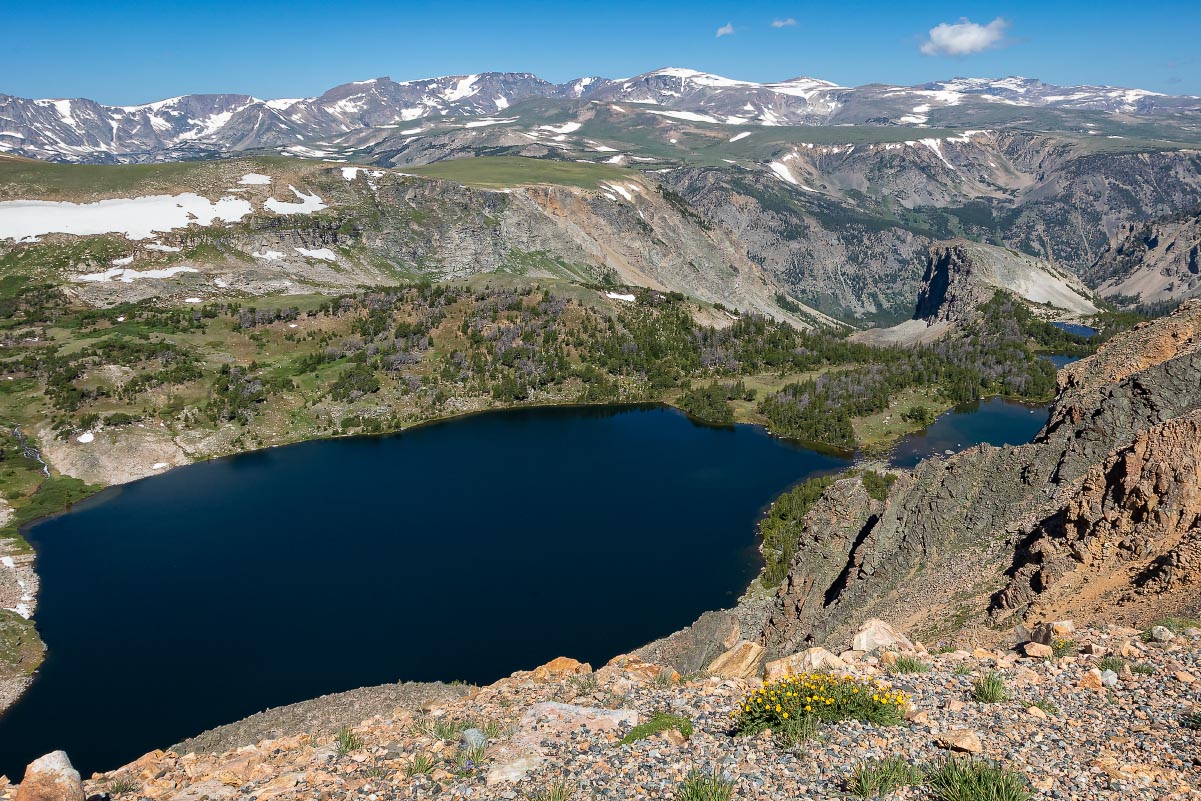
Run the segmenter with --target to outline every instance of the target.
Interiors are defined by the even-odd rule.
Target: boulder
[[[743,640],[714,660],[706,667],[706,672],[727,678],[752,678],[758,676],[762,667],[765,649],[759,644]]]
[[[537,681],[548,681],[573,675],[587,674],[592,672],[591,665],[566,657],[558,657],[532,671],[531,678]]]
[[[1151,628],[1149,634],[1150,638],[1155,641],[1165,643],[1174,641],[1176,636],[1171,630],[1161,625],[1158,625]]]
[[[25,774],[16,794],[15,801],[84,801],[85,797],[80,775],[72,766],[65,752],[56,750],[35,760],[27,766]]]
[[[955,729],[942,732],[935,736],[936,742],[942,747],[952,751],[971,754],[977,754],[984,750],[980,736],[973,731],[964,729]]]
[[[791,675],[809,672],[851,672],[851,666],[835,655],[824,648],[816,647],[767,663],[764,669],[763,677],[765,681],[773,681]]]
[[[467,750],[482,748],[486,746],[488,742],[488,738],[483,731],[477,728],[469,728],[460,732],[460,746]]]
[[[853,638],[852,649],[868,652],[883,648],[904,651],[914,651],[914,646],[910,640],[886,622],[878,619],[869,619],[859,629]]]
[[[1025,655],[1032,658],[1041,659],[1050,659],[1054,657],[1054,649],[1049,645],[1033,641],[1025,643],[1022,647],[1022,650]]]
[[[1102,691],[1104,687],[1101,670],[1094,668],[1086,672],[1082,678],[1077,683],[1078,688],[1098,691]]]
[[[1119,677],[1117,673],[1111,670],[1108,669],[1101,671],[1101,683],[1106,687],[1112,688],[1117,686],[1119,682]]]

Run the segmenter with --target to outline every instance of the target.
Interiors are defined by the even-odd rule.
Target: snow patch
[[[483,127],[514,122],[518,120],[518,116],[513,118],[487,118],[469,122],[464,125],[465,128],[474,128]]]
[[[241,185],[270,185],[272,181],[271,177],[267,175],[256,173],[248,173],[240,177],[238,183]]]
[[[329,261],[336,261],[336,255],[330,248],[308,249],[296,247],[296,252],[305,257]]]
[[[165,245],[158,243],[145,244],[145,248],[148,250],[171,253],[181,252],[182,248],[173,246]]]
[[[133,240],[149,239],[159,233],[196,224],[207,226],[215,221],[236,222],[252,212],[249,201],[233,197],[224,197],[215,203],[192,192],[174,196],[164,195],[112,199],[80,204],[63,201],[47,201],[25,200],[0,202],[0,239],[11,238],[21,241],[36,241],[36,237],[50,233],[65,233],[83,236],[110,233],[120,233]]]
[[[289,184],[289,188],[296,197],[300,199],[300,202],[292,203],[281,201],[271,198],[264,202],[264,207],[276,214],[310,214],[325,209],[327,206],[319,196],[315,194],[307,195]]]
[[[94,436],[93,432],[89,431],[83,433],[79,435],[76,439],[78,443],[85,444],[90,443],[94,441]]]
[[[606,297],[610,299],[619,300],[626,302],[636,302],[636,296],[632,294],[626,294],[609,291],[610,292],[606,292]]]
[[[581,123],[575,122],[568,122],[559,126],[545,125],[539,126],[539,130],[545,130],[560,134],[565,134],[574,132],[582,128]]]
[[[790,184],[799,186],[799,183],[786,165],[781,161],[774,161],[769,164],[769,168],[782,180]]]
[[[273,261],[283,259],[285,254],[281,252],[273,250],[265,250],[267,251],[253,253],[251,254],[253,258],[264,260]]]
[[[103,272],[80,275],[73,280],[80,282],[91,282],[102,283],[116,280],[125,283],[131,283],[137,279],[154,278],[161,279],[170,278],[183,273],[195,273],[200,271],[192,267],[184,266],[174,266],[166,268],[138,271],[126,268],[112,268]]]
[[[742,132],[732,137],[727,141],[731,142],[736,142],[750,136],[752,132]]]

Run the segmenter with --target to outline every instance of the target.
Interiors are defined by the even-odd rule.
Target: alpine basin
[[[731,605],[758,569],[754,522],[775,495],[808,476],[845,467],[846,461],[789,444],[752,427],[706,428],[667,408],[518,409],[457,419],[390,436],[316,441],[192,465],[104,493],[26,531],[37,549],[41,586],[36,621],[50,652],[32,688],[0,721],[0,772],[18,780],[29,760],[63,748],[83,774],[115,768],[146,752],[266,708],[360,686],[407,680],[489,681],[562,655],[598,663],[687,625],[704,611]]]

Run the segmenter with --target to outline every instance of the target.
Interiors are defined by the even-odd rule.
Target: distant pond
[[[942,415],[923,431],[906,435],[894,448],[889,458],[890,465],[909,469],[928,456],[943,456],[956,453],[982,443],[997,445],[1018,445],[1030,442],[1046,423],[1048,418],[1048,406],[1028,404],[1001,398],[992,398],[962,405]]]
[[[564,654],[596,664],[689,624],[702,612],[732,605],[760,567],[754,532],[757,518],[778,493],[809,476],[846,467],[847,461],[790,444],[751,426],[706,427],[664,407],[517,409],[460,418],[389,436],[316,441],[196,464],[108,491],[26,531],[38,552],[41,587],[36,621],[50,652],[29,693],[0,719],[0,772],[18,780],[27,762],[48,751],[63,748],[85,776],[260,710],[355,687],[405,680],[489,681]]]
[[[1085,325],[1067,322],[1054,322],[1053,325],[1069,333],[1088,338],[1090,338],[1098,333],[1098,329]]]

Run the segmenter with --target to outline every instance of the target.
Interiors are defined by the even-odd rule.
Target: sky
[[[6,35],[0,54],[0,92],[25,97],[84,97],[110,104],[129,105],[187,93],[243,93],[265,98],[313,96],[342,83],[387,75],[396,80],[487,71],[531,72],[556,83],[580,76],[626,77],[666,66],[686,67],[752,81],[774,81],[804,75],[852,86],[875,82],[907,85],[954,77],[1036,77],[1053,84],[1106,84],[1201,96],[1201,55],[1196,43],[1201,26],[1201,2],[1129,2],[1057,0],[997,2],[763,2],[740,0],[561,2],[438,2],[222,0],[160,2],[51,0],[35,3],[0,0]]]

